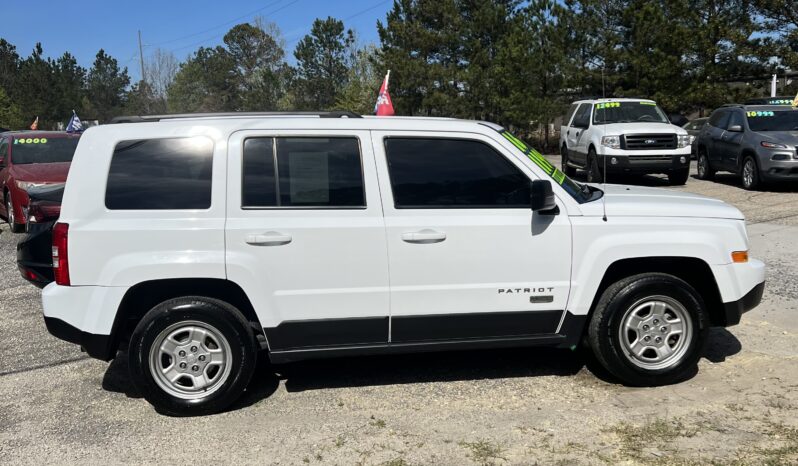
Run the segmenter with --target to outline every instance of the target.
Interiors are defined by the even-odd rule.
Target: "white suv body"
[[[672,184],[684,184],[688,179],[692,139],[685,129],[670,123],[666,115],[653,100],[646,99],[615,98],[611,99],[590,99],[577,101],[571,104],[560,131],[560,144],[563,172],[572,176],[577,168],[587,170],[588,182],[600,182],[606,166],[607,173],[647,174],[652,173],[667,173]]]
[[[736,325],[742,313],[759,303],[764,285],[764,264],[747,256],[748,242],[742,214],[736,208],[711,198],[656,189],[608,185],[605,192],[574,183],[502,128],[487,123],[437,118],[334,118],[267,116],[196,116],[92,127],[83,134],[71,167],[54,242],[57,281],[43,289],[44,316],[51,334],[82,345],[90,355],[107,361],[128,344],[132,378],[156,407],[167,412],[213,412],[231,403],[250,378],[256,342],[274,363],[337,355],[505,346],[550,345],[574,349],[585,338],[612,372],[628,384],[658,384],[677,380],[701,355],[695,350],[710,325]],[[632,349],[636,341],[642,354],[625,358],[595,327],[640,324],[636,334],[617,335]],[[655,322],[674,323],[665,347],[640,347]],[[632,313],[629,300],[647,308]]]

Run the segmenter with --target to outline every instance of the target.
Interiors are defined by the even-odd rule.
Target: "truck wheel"
[[[623,383],[632,386],[654,386],[665,385],[681,381],[694,374],[706,340],[709,326],[707,314],[701,297],[689,284],[674,276],[661,273],[645,273],[626,278],[612,285],[602,294],[591,320],[588,335],[589,344],[600,363]]]
[[[561,165],[562,171],[566,176],[573,177],[576,173],[576,169],[568,165],[568,152],[567,148],[564,144],[561,149]]]
[[[668,179],[670,185],[685,185],[689,177],[689,173],[690,169],[689,168],[683,169],[675,170],[668,173]]]
[[[699,150],[697,161],[697,177],[702,180],[709,180],[713,178],[715,174],[715,170],[712,169],[706,150]]]
[[[759,188],[761,184],[758,165],[752,156],[748,155],[744,159],[741,172],[741,179],[743,188],[747,190],[755,190]]]
[[[248,323],[236,308],[221,301],[204,297],[191,296],[172,299],[157,305],[142,318],[132,335],[129,347],[129,367],[132,380],[147,400],[161,413],[178,416],[211,414],[225,409],[238,399],[249,383],[254,371],[257,354],[256,341]]]
[[[600,183],[603,181],[602,176],[602,172],[600,168],[597,156],[594,148],[590,147],[587,158],[587,183]]]

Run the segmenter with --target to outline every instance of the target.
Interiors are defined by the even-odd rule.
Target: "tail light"
[[[65,223],[56,223],[52,232],[52,259],[55,282],[59,285],[70,286],[69,266],[68,257],[68,233],[69,225]]]

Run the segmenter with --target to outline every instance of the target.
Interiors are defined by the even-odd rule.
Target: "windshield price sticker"
[[[547,175],[551,176],[559,185],[562,185],[566,179],[565,174],[555,167],[541,154],[535,150],[529,147],[523,142],[505,130],[504,132],[500,133],[515,146],[540,168],[545,171]]]
[[[749,117],[772,117],[775,115],[773,111],[749,111],[745,114]]]
[[[596,108],[598,109],[607,108],[611,108],[620,107],[620,103],[618,102],[610,102],[606,103],[600,103],[596,104]]]
[[[768,104],[773,105],[791,105],[793,102],[793,100],[785,99],[773,99],[775,100],[770,100],[769,99]]]
[[[14,144],[45,144],[49,141],[48,140],[47,138],[21,138],[17,139],[14,139]]]

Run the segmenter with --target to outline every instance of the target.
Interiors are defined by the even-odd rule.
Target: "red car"
[[[2,196],[0,212],[8,222],[13,232],[22,232],[26,222],[26,208],[29,201],[27,190],[33,186],[55,185],[65,183],[69,169],[80,135],[63,132],[41,131],[20,131],[0,133],[0,192]]]

